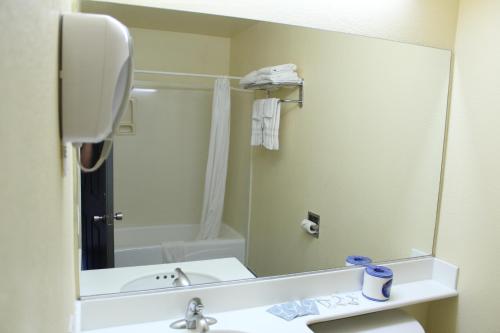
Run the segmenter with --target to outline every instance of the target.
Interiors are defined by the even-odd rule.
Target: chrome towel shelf
[[[281,88],[299,88],[299,99],[295,100],[291,99],[280,99],[280,103],[297,103],[301,109],[304,103],[304,82],[303,80],[299,83],[269,83],[255,84],[251,84],[244,86],[244,89],[255,90],[261,90],[267,92],[267,96],[270,97],[270,93]]]

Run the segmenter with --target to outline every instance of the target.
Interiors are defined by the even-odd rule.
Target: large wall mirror
[[[82,11],[111,15],[129,27],[134,42],[135,80],[131,101],[115,138],[112,156],[97,173],[81,175],[82,248],[81,296],[105,294],[256,278],[342,267],[349,255],[367,256],[375,262],[432,254],[445,130],[450,62],[450,51],[336,32],[226,17],[83,0]],[[239,78],[259,69],[280,64],[296,64],[285,69],[303,80],[303,86],[279,75],[260,73],[254,84],[240,85]],[[306,219],[319,222],[319,235],[316,226],[309,224],[309,233],[302,225]],[[273,140],[273,150],[251,142]],[[88,146],[86,152],[90,159],[99,146]],[[255,101],[262,99],[267,101],[255,106]]]

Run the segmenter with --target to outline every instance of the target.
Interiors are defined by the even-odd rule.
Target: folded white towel
[[[240,84],[241,86],[245,86],[256,82],[258,79],[258,72],[256,71],[252,71],[246,75],[240,80]]]
[[[240,86],[244,87],[253,84],[278,83],[288,83],[292,84],[299,83],[302,81],[295,72],[297,67],[295,64],[284,64],[275,66],[262,68],[256,71],[253,71],[244,76],[240,81]]]
[[[268,74],[259,74],[255,77],[260,80],[298,80],[300,79],[297,73],[295,72],[276,72],[278,73]]]
[[[280,108],[281,104],[279,99],[274,98],[270,98],[265,100],[264,106],[263,117],[263,143],[264,147],[270,150],[279,150],[279,137],[280,115]]]
[[[260,74],[272,74],[280,72],[292,72],[296,71],[297,67],[295,64],[282,64],[280,65],[272,66],[259,69],[258,72]]]
[[[186,260],[186,247],[184,241],[178,241],[174,242],[166,242],[162,243],[162,248],[163,262],[168,263],[181,262]]]
[[[252,116],[252,123],[251,146],[258,146],[262,145],[263,141],[263,119],[265,100],[263,99],[259,99],[254,101],[253,105]]]
[[[292,84],[299,83],[303,80],[298,76],[296,72],[280,72],[282,73],[277,73],[269,75],[258,75],[255,83],[257,84],[272,83],[276,84],[281,83],[281,84],[288,83]]]

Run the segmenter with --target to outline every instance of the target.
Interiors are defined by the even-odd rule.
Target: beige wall
[[[67,175],[63,175],[59,127],[58,102],[58,51],[59,15],[61,11],[70,11],[71,0],[49,1],[29,1],[3,0],[0,5],[0,89],[2,97],[0,103],[0,147],[2,166],[0,177],[0,260],[2,267],[0,278],[0,332],[67,332],[69,325],[68,320],[72,312],[75,293],[73,218],[73,200],[71,161]]]
[[[500,196],[500,136],[498,128],[500,121],[499,107],[500,103],[500,46],[497,41],[500,28],[500,5],[499,1],[479,0],[461,0],[455,50],[455,64],[447,158],[445,172],[442,205],[436,251],[437,256],[460,266],[459,289],[459,298],[432,304],[429,311],[430,333],[463,333],[476,332],[493,333],[500,332],[500,322],[498,317],[500,306],[500,290],[499,281],[500,271],[494,259],[500,252],[499,238],[500,232],[500,213],[498,200]]]
[[[116,226],[130,226],[177,224],[188,224],[199,223],[201,212],[210,127],[211,90],[179,89],[168,89],[158,89],[156,93],[135,94],[134,124],[136,132],[132,135],[116,136],[114,148],[114,201],[115,211],[122,211],[125,217],[122,224]]]
[[[249,256],[250,267],[260,276],[281,274],[342,266],[348,254],[365,254],[378,261],[410,256],[412,248],[431,253],[438,194],[451,52],[344,34],[272,24],[262,23],[248,29],[232,40],[232,74],[239,75],[266,65],[290,62],[297,64],[306,82],[305,106],[301,110],[295,105],[284,105],[280,128],[281,150],[273,152],[260,148],[252,148],[252,196]],[[300,229],[299,224],[309,210],[322,216],[320,240],[314,240]],[[249,137],[239,150],[248,149]],[[246,127],[250,127],[249,114],[245,119]],[[372,238],[382,231],[384,236]],[[308,47],[297,48],[297,44]]]
[[[217,74],[229,73],[229,46],[230,42],[229,38],[218,37],[194,34],[164,31],[133,28],[129,28],[134,41],[134,64],[136,69],[142,69],[200,73]]]
[[[201,216],[201,211],[211,118],[212,80],[174,77],[164,77],[156,75],[136,75],[142,82],[136,82],[136,86],[156,87],[158,91],[154,93],[136,93],[134,114],[135,134],[115,137],[114,162],[115,210],[123,212],[125,216],[123,225],[146,225],[198,223]],[[134,58],[136,68],[163,71],[224,74],[229,72],[230,39],[225,38],[182,33],[131,28],[131,33],[134,39]]]

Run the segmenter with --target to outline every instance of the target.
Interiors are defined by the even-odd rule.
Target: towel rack
[[[291,99],[280,99],[280,103],[297,103],[301,109],[304,103],[304,79],[299,83],[271,83],[255,84],[251,84],[244,86],[244,89],[257,90],[267,91],[267,96],[270,97],[270,92],[281,88],[299,88],[299,99],[295,100]]]

